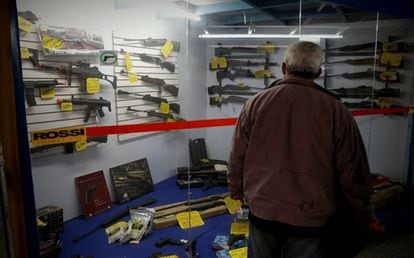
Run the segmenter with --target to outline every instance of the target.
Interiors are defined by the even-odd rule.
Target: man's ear
[[[281,68],[283,76],[284,75],[286,75],[286,63],[282,63]]]
[[[315,78],[318,78],[322,73],[322,68],[319,68],[318,72],[315,76]]]

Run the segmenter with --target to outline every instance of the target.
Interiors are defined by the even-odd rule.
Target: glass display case
[[[283,77],[281,65],[286,48],[291,43],[302,40],[318,43],[323,49],[322,73],[314,82],[339,98],[355,117],[365,145],[372,173],[393,188],[389,198],[377,196],[372,200],[375,207],[380,208],[397,199],[406,186],[412,184],[410,143],[412,122],[408,107],[412,100],[412,55],[413,20],[399,15],[360,9],[333,1],[233,1],[229,0],[151,1],[110,0],[102,1],[54,1],[53,5],[44,1],[17,0],[19,35],[20,54],[25,98],[17,100],[25,104],[35,202],[37,210],[41,257],[48,257],[137,257],[148,257],[155,253],[194,257],[198,253],[203,257],[230,257],[227,249],[217,243],[217,236],[227,237],[246,233],[247,222],[242,205],[228,197],[227,178],[227,164],[235,123],[244,104]],[[246,257],[245,242],[241,241],[233,254]]]

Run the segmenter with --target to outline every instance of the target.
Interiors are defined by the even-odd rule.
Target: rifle
[[[344,63],[352,65],[371,65],[377,63],[378,60],[375,58],[363,58],[359,59],[349,59],[337,61],[332,62],[328,62],[327,64]]]
[[[357,86],[359,87],[345,88],[332,89],[329,91],[332,91],[337,95],[342,98],[364,98],[371,97],[375,98],[382,97],[400,97],[400,89],[394,88],[385,88],[379,89],[377,90],[370,86]]]
[[[398,82],[400,81],[400,77],[398,72],[394,71],[376,71],[375,74],[375,78],[379,81]],[[373,77],[374,73],[372,69],[368,69],[367,71],[358,72],[350,73],[346,73],[334,75],[329,75],[326,77],[337,77],[339,76],[348,79],[359,79]]]
[[[333,56],[377,56],[377,53],[374,51],[354,51],[350,52],[327,52],[326,54],[328,57]]]
[[[266,65],[271,66],[278,66],[278,63],[274,62],[253,62],[249,60],[244,61],[242,60],[234,60],[226,58],[226,62],[228,66],[249,66],[247,67],[256,66]],[[216,67],[218,68],[213,67],[211,61],[209,64],[209,69],[212,70],[217,70],[222,68],[220,67]]]
[[[219,47],[214,49],[215,51],[215,56],[225,56],[230,55],[234,52],[243,53],[259,53],[258,49],[257,48],[245,47],[233,47],[229,48]]]
[[[247,98],[236,96],[228,96],[227,98],[219,96],[213,96],[215,97],[210,97],[210,99],[209,104],[213,106],[215,105],[219,107],[221,107],[222,104],[235,103],[244,103],[249,99]]]
[[[369,43],[365,43],[352,45],[348,45],[341,47],[331,48],[327,50],[329,51],[333,50],[340,51],[357,51],[361,50],[370,49],[374,50],[376,44],[377,44],[379,49],[382,45],[382,43],[380,42],[371,42]]]
[[[164,61],[160,58],[155,56],[151,56],[144,53],[130,53],[130,55],[138,57],[144,62],[154,64],[166,69],[172,73],[175,71],[175,66],[174,64],[170,62]],[[120,52],[122,54],[126,54],[127,52],[125,50],[121,49]]]
[[[56,85],[63,85],[63,83],[58,82],[58,80],[54,79],[56,80],[49,80],[29,81],[23,81],[24,84],[25,96],[27,103],[30,106],[36,106],[37,104],[35,98],[35,89],[40,89],[38,90],[45,89],[50,89],[55,88]]]
[[[94,112],[100,117],[104,117],[105,115],[102,108],[106,106],[111,113],[111,102],[100,97],[99,99],[79,98],[75,98],[72,96],[73,97],[69,100],[65,99],[58,99],[57,102],[58,104],[65,103],[71,103],[74,105],[87,105],[87,109],[84,120],[82,120],[86,123],[89,119],[92,111],[96,111]]]
[[[237,78],[258,78],[254,72],[249,69],[231,69],[229,70],[225,70],[217,71],[217,72],[216,76],[218,81],[220,81],[225,78],[227,78],[233,81],[234,80]],[[272,74],[270,77],[264,76],[266,78],[275,78]]]
[[[174,96],[178,96],[178,89],[176,86],[172,85],[166,84],[165,80],[158,78],[151,77],[146,75],[142,75],[144,76],[138,76],[141,80],[148,83],[153,85],[158,86],[159,90],[160,93],[162,89],[163,90],[164,90],[171,93]],[[121,69],[120,73],[123,74],[127,74],[129,73]]]
[[[242,84],[232,85],[234,84],[227,84],[223,86],[217,85],[213,85],[209,87],[208,88],[208,94],[210,95],[217,94],[221,95],[225,94],[228,95],[232,95],[229,93],[232,93],[236,95],[254,95],[258,92],[251,92],[246,90],[252,89],[256,89],[263,90],[263,88],[257,87],[253,87]]]
[[[370,101],[364,101],[360,102],[344,102],[343,104],[349,108],[379,108],[379,106],[376,102]]]
[[[54,144],[39,146],[30,148],[30,151],[33,155],[33,153],[42,152],[45,150],[59,146],[63,146],[64,148],[64,152],[65,154],[69,154],[74,153],[75,149],[75,144],[74,142],[71,142],[67,143]],[[92,142],[105,143],[107,142],[107,135],[103,136],[93,136],[87,137],[86,143],[87,142],[88,143]]]
[[[405,42],[383,42],[385,43],[379,42],[369,42],[371,43],[367,43],[352,45],[347,45],[342,47],[332,48],[328,49],[328,51],[334,50],[337,51],[342,51],[347,52],[363,50],[368,49],[374,50],[376,43],[379,50],[385,52],[407,52],[408,48],[408,44]]]
[[[67,76],[68,84],[70,87],[71,83],[72,75],[78,76],[80,81],[80,90],[86,94],[86,80],[89,78],[96,78],[108,81],[112,85],[113,89],[117,89],[117,77],[112,75],[103,74],[103,73],[99,71],[98,67],[94,66],[91,67],[91,64],[87,63],[79,62],[75,63],[71,63],[67,66],[63,66],[61,65],[56,67],[40,64],[37,59],[33,61],[38,68],[48,70],[58,71],[58,72]],[[112,81],[108,78],[112,76]]]
[[[165,43],[169,40],[165,39],[156,39],[149,38],[145,39],[122,39],[127,42],[132,42],[136,41],[147,47],[161,47],[165,45]],[[173,48],[172,51],[179,52],[180,50],[180,42],[176,41],[169,41],[173,44]]]
[[[177,103],[169,103],[167,99],[164,98],[151,96],[150,94],[141,94],[128,92],[120,89],[118,89],[117,94],[120,95],[132,95],[142,97],[143,100],[148,101],[159,104],[164,103],[168,103],[171,110],[177,114],[181,113],[180,112],[180,105]]]
[[[105,220],[98,225],[91,229],[78,236],[73,239],[72,240],[73,244],[78,242],[95,231],[100,228],[105,228],[112,224],[116,221],[125,216],[129,214],[129,212],[130,208],[128,206],[126,209]],[[136,207],[131,209],[138,209],[136,208],[147,206],[156,202],[157,201],[153,198],[146,198],[145,200],[139,203]]]
[[[184,119],[174,117],[172,114],[168,113],[169,114],[153,111],[155,110],[142,110],[134,109],[128,106],[127,109],[127,111],[137,112],[141,112],[145,113],[149,116],[160,118],[166,120],[168,119],[176,121],[181,121]]]

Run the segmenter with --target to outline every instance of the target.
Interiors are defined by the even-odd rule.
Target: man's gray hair
[[[294,73],[306,75],[306,74],[313,75],[313,77],[317,77],[319,75],[319,71],[322,61],[322,50],[320,46],[312,42],[304,41],[299,41],[289,45],[284,55],[283,61],[286,65],[286,71],[288,75]]]

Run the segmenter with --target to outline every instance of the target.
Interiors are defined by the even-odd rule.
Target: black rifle
[[[132,95],[142,97],[142,99],[148,101],[159,104],[164,103],[168,103],[171,110],[177,114],[181,113],[180,112],[180,105],[177,103],[169,103],[167,99],[164,98],[151,96],[150,94],[141,94],[128,92],[120,89],[118,89],[117,94],[120,95]]]
[[[400,76],[398,72],[394,71],[376,71],[375,73],[375,77],[378,81],[399,82],[400,80]],[[326,77],[342,77],[348,79],[358,79],[369,78],[373,76],[374,72],[371,68],[366,71],[350,73],[346,73],[334,75],[329,75]]]
[[[230,55],[235,52],[240,53],[259,53],[258,49],[257,48],[245,47],[233,47],[229,48],[219,47],[214,49],[215,51],[215,56],[225,56]]]
[[[177,87],[173,85],[166,84],[165,80],[144,75],[145,76],[138,76],[141,80],[150,84],[158,87],[160,93],[163,89],[164,90],[171,93],[174,96],[178,96],[178,87]],[[129,73],[121,69],[120,74],[127,74]]]
[[[58,80],[54,79],[56,80],[46,80],[30,81],[26,81],[22,82],[24,83],[25,96],[27,103],[29,106],[33,106],[37,105],[35,98],[35,89],[42,89],[46,88],[49,89],[53,88],[57,85],[63,85],[63,83],[59,83]]]
[[[87,236],[91,234],[100,228],[105,228],[109,226],[115,222],[116,221],[129,214],[130,210],[129,206],[126,209],[117,214],[105,220],[95,227],[78,236],[73,239],[72,240],[73,244],[78,242]],[[152,198],[147,198],[136,206],[135,208],[137,208],[147,206],[156,202],[156,200]]]
[[[34,24],[38,21],[38,17],[31,11],[27,11],[23,12],[18,12],[18,16],[19,16],[27,20],[33,24]]]
[[[71,142],[67,143],[64,143],[47,145],[39,146],[30,148],[30,152],[33,154],[34,153],[41,152],[45,150],[53,148],[59,146],[63,146],[64,148],[64,152],[65,154],[69,154],[74,153],[75,149],[75,143]],[[105,143],[107,142],[107,135],[103,136],[95,136],[87,137],[86,143],[87,142],[88,143],[92,142]]]
[[[329,51],[333,51],[331,50],[340,51],[356,51],[368,49],[374,50],[376,43],[376,42],[372,42],[368,43],[358,44],[352,45],[348,45],[341,47],[331,48],[327,50]],[[381,42],[378,42],[377,41],[378,48],[381,48],[382,44]]]
[[[103,111],[103,107],[107,107],[110,112],[111,112],[111,102],[100,97],[99,99],[79,98],[74,98],[72,95],[72,98],[68,100],[69,99],[58,99],[57,102],[58,104],[65,103],[71,103],[74,105],[87,105],[87,109],[84,120],[82,120],[86,123],[89,119],[92,111],[96,111],[94,112],[100,117],[104,117],[105,115]]]
[[[400,89],[396,88],[391,88],[373,89],[373,87],[369,86],[357,86],[359,87],[346,88],[330,89],[330,92],[331,91],[337,95],[342,98],[364,98],[371,97],[375,98],[384,97],[396,97],[396,98],[400,97]]]
[[[158,65],[159,66],[166,69],[172,73],[175,71],[175,66],[174,64],[170,62],[164,61],[160,58],[155,56],[151,56],[144,53],[130,53],[132,52],[128,53],[132,56],[134,56],[138,57],[144,62],[145,62]],[[120,52],[122,54],[126,54],[127,52],[125,50],[121,49]]]
[[[123,39],[124,41],[129,42],[139,42],[143,45],[147,47],[160,47],[164,46],[167,41],[167,39],[155,39],[150,38],[146,39]],[[180,42],[176,41],[169,41],[173,44],[173,48],[172,51],[179,52],[180,50]]]
[[[34,62],[38,68],[48,70],[56,71],[67,76],[68,84],[70,87],[71,83],[72,75],[76,75],[80,81],[80,88],[82,92],[86,93],[86,80],[89,78],[96,78],[108,81],[112,86],[115,90],[117,87],[117,77],[112,75],[106,75],[99,71],[98,67],[92,66],[88,63],[79,62],[75,63],[71,63],[67,66],[63,66],[61,65],[56,67],[40,64],[38,60],[34,60]],[[112,76],[112,81],[108,79]]]
[[[138,112],[146,113],[149,116],[160,118],[165,120],[170,119],[176,121],[183,121],[183,119],[174,117],[173,115],[169,113],[167,114],[159,112],[152,110],[142,110],[134,109],[130,107],[127,107],[127,111]]]
[[[228,59],[230,60],[226,60],[228,66],[249,66],[247,67],[256,66],[266,65],[271,66],[276,66],[279,64],[275,62],[253,62],[249,60],[243,61],[245,60],[234,60]],[[212,66],[211,62],[210,61],[209,68],[210,70],[214,70],[221,69],[221,67],[216,67],[216,68]]]
[[[363,101],[361,102],[343,102],[345,103],[343,104],[349,108],[379,108],[379,106],[376,102],[368,101]]]
[[[330,56],[375,56],[378,54],[374,51],[358,51],[346,52],[342,52],[336,51],[338,52],[328,52],[325,54],[329,57]]]
[[[376,63],[377,63],[378,60],[376,58],[372,58],[372,57],[370,58],[352,59],[343,60],[331,62],[326,63],[328,64],[343,63],[344,63],[352,65],[372,65]]]
[[[215,97],[210,97],[209,105],[221,107],[222,104],[235,103],[244,103],[249,99],[247,98],[236,96],[228,96],[227,98],[219,96],[213,96]]]
[[[236,95],[254,95],[258,93],[256,92],[251,92],[247,90],[254,89],[262,90],[265,88],[255,87],[251,87],[246,85],[240,84],[236,85],[228,84],[227,84],[223,86],[217,85],[213,85],[209,87],[208,88],[208,94],[211,95],[215,94],[224,95],[222,94],[228,95],[232,95],[229,93],[232,93]]]
[[[249,69],[229,69],[231,70],[217,71],[217,72],[216,76],[218,81],[220,81],[225,78],[227,78],[231,80],[235,80],[237,78],[259,78],[261,77],[256,77],[256,74],[252,71]],[[272,75],[269,77],[264,76],[266,77],[264,78],[276,78]]]

